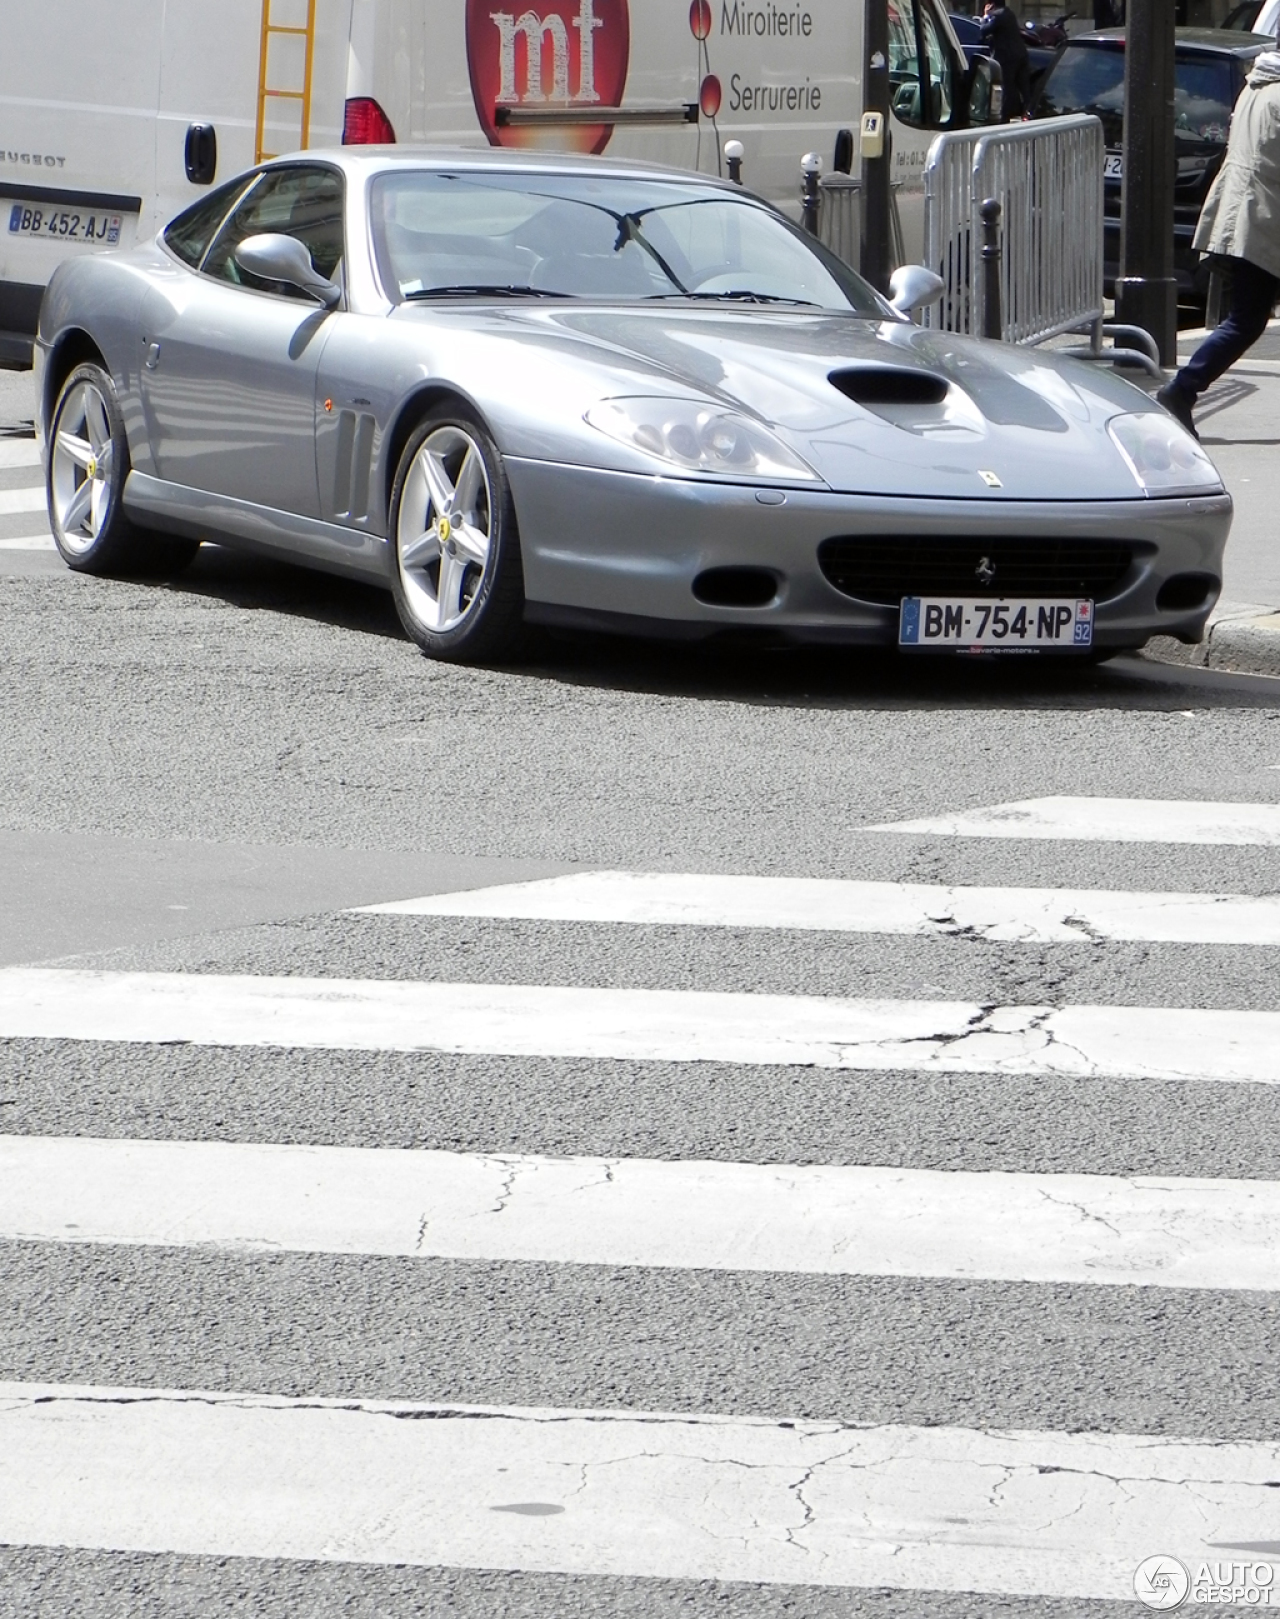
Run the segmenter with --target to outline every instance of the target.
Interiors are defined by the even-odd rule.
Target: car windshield
[[[1107,147],[1119,148],[1122,141],[1125,52],[1114,47],[1082,44],[1065,49],[1047,78],[1036,111],[1042,117],[1084,112],[1094,114],[1102,120]],[[1226,143],[1233,101],[1233,76],[1229,60],[1205,56],[1178,56],[1175,67],[1175,133],[1180,149],[1199,146],[1220,147]]]
[[[883,318],[887,308],[867,284],[811,238],[756,200],[695,183],[586,175],[450,172],[403,169],[382,174],[372,183],[371,210],[375,246],[385,285],[402,299],[446,301],[465,296],[576,298],[632,301],[689,299],[805,307]]]

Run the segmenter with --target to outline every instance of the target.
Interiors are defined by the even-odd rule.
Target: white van
[[[468,0],[101,0],[8,6],[0,68],[0,364],[27,366],[42,292],[55,265],[68,255],[128,245],[161,225],[209,185],[275,153],[347,141],[527,146],[616,154],[722,173],[728,140],[743,143],[745,184],[795,213],[802,155],[817,150],[828,167],[851,168],[862,109],[863,0]],[[908,258],[918,251],[919,177],[934,133],[990,117],[992,68],[984,59],[967,66],[940,0],[889,0],[892,169],[900,191]]]

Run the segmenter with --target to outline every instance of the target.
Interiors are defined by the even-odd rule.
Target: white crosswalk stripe
[[[196,1391],[0,1384],[0,1542],[215,1555],[722,1580],[1131,1599],[1136,1546],[1262,1543],[1274,1534],[1274,1480],[1280,1469],[1280,1444],[1215,1445],[1128,1434],[989,1433],[955,1428],[881,1427],[651,1413],[421,1406],[405,1403],[272,1398]]]
[[[866,1423],[857,1409],[823,1423],[786,1409],[759,1415],[558,1403],[479,1406],[312,1394],[302,1367],[288,1397],[248,1389],[0,1382],[0,1544],[488,1570],[889,1589],[969,1593],[1029,1598],[1132,1600],[1136,1565],[1156,1552],[1221,1559],[1273,1544],[1280,1443],[1170,1435],[1163,1413],[1152,1433],[993,1423],[975,1384],[972,1424]],[[911,1279],[911,1287],[1029,1289],[1037,1300],[1082,1285],[1093,1299],[1269,1298],[1280,1293],[1280,1181],[1184,1175],[964,1168],[525,1151],[505,1137],[489,1151],[309,1144],[306,1134],[286,1141],[0,1136],[0,1239],[62,1256],[133,1249],[142,1264],[198,1264],[213,1254],[351,1260],[475,1267],[479,1291],[498,1286],[479,1267],[507,1264],[541,1276],[596,1266],[629,1289],[642,1273],[711,1277]],[[270,1048],[272,1059],[253,1068],[269,1121],[273,1063],[292,1052],[450,1054],[583,1063],[666,1063],[692,1089],[702,1062],[757,1076],[763,1065],[820,1071],[839,1105],[853,1105],[845,1074],[969,1076],[1076,1096],[1139,1080],[1204,1095],[1204,1085],[1247,1085],[1246,1108],[1280,1082],[1280,1011],[1120,1004],[997,1005],[978,999],[889,999],[557,984],[26,968],[0,969],[0,1040],[78,1043],[74,1072],[93,1065],[95,1046],[163,1061],[164,1048]],[[1280,903],[1271,895],[907,884],[604,871],[358,908],[333,925],[400,943],[408,917],[540,924],[549,952],[579,924],[625,928],[638,949],[653,926],[756,929],[761,950],[791,933],[898,934],[955,954],[977,936],[1016,959],[1089,941],[1264,948],[1280,945]],[[1047,798],[876,829],[926,835],[1257,845],[1280,844],[1277,806]],[[1134,1355],[1165,1309],[1135,1305]]]
[[[0,488],[0,515],[20,514],[42,512],[46,509],[46,494],[42,486],[24,488],[6,489]]]
[[[1107,1006],[988,1006],[967,1002],[881,1000],[666,990],[147,973],[12,968],[0,970],[0,1037],[374,1051],[418,1051],[683,1063],[800,1064],[836,1070],[1018,1074],[1280,1084],[1280,1013]]]
[[[42,465],[39,448],[34,439],[18,438],[0,438],[0,471],[12,469],[29,468],[38,468]]]
[[[1274,846],[1280,844],[1280,805],[1115,798],[1047,797],[955,814],[877,825],[873,831],[948,837],[1031,839],[1072,839],[1142,843]]]
[[[56,546],[51,533],[36,535],[28,535],[12,537],[0,537],[0,550],[25,551],[56,551]]]
[[[1280,1185],[1254,1181],[926,1171],[895,1168],[591,1159],[381,1149],[191,1142],[0,1137],[0,1239],[195,1246],[669,1268],[943,1277],[1280,1291]]]
[[[745,876],[599,871],[360,907],[354,914],[456,917],[921,935],[965,935],[997,941],[1047,943],[1107,939],[1150,942],[1280,944],[1280,896],[1001,888]]]

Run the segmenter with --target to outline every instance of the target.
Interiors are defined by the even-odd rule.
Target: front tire
[[[427,656],[450,661],[508,661],[518,657],[525,643],[523,574],[514,508],[501,456],[486,428],[464,408],[440,407],[427,415],[405,445],[393,487],[389,519],[393,597],[404,629]]]
[[[177,573],[194,558],[199,543],[135,529],[124,511],[122,495],[130,468],[127,438],[114,386],[109,374],[95,363],[78,365],[65,380],[55,405],[49,434],[46,487],[49,521],[56,547],[70,569],[95,575]]]

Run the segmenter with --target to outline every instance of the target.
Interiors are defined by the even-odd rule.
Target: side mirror
[[[920,265],[903,265],[893,272],[890,281],[890,301],[893,308],[901,314],[908,317],[917,311],[940,300],[945,290],[945,283],[940,276]]]
[[[261,279],[282,283],[302,290],[328,309],[333,308],[341,299],[341,288],[315,270],[306,247],[297,239],[284,234],[270,233],[248,237],[235,248],[235,261],[240,268]]]
[[[967,89],[968,122],[971,127],[1001,123],[1003,114],[1003,93],[1001,67],[991,56],[976,56],[969,67]]]

